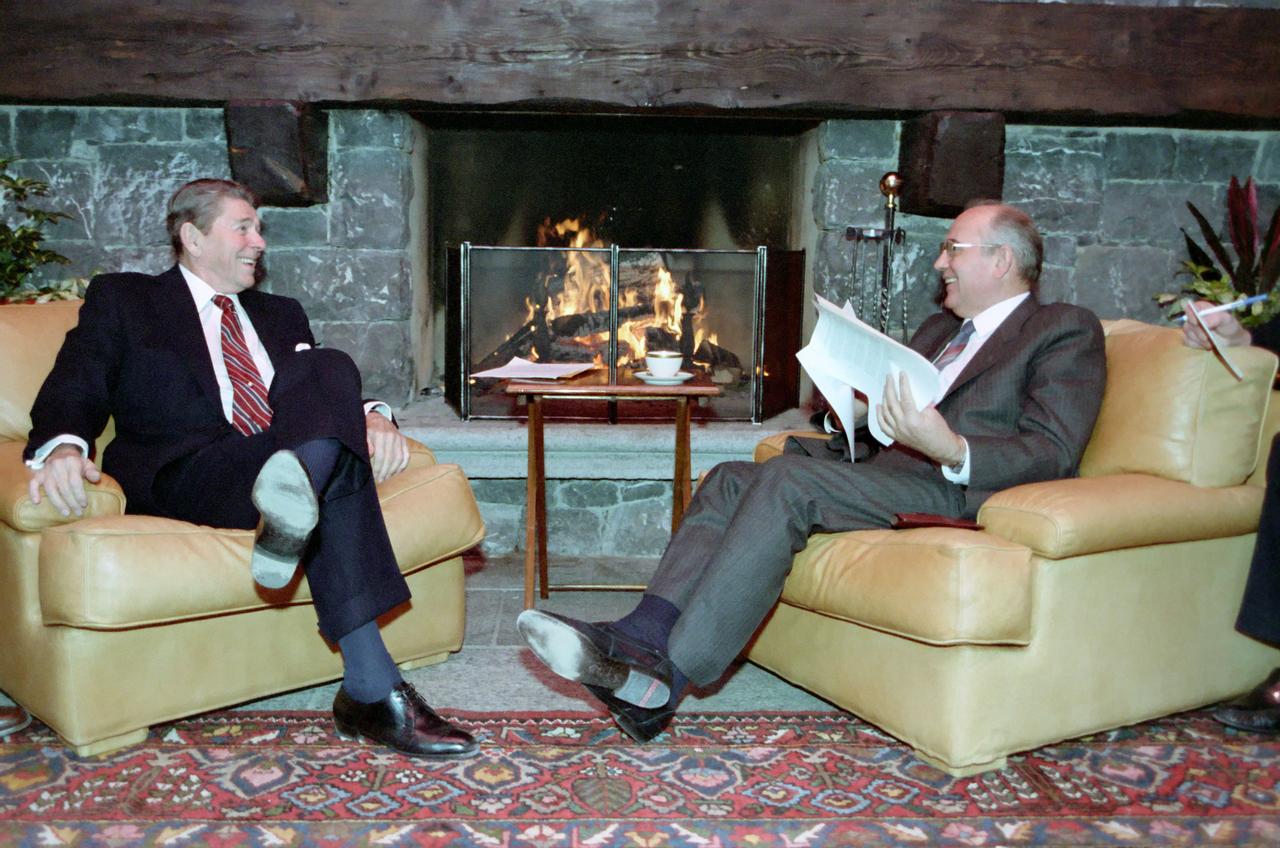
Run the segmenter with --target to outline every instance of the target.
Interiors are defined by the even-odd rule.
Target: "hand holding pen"
[[[1206,304],[1206,308],[1197,308],[1197,313],[1202,319],[1206,316],[1222,312],[1240,310],[1257,303],[1267,300],[1270,295],[1260,294],[1242,298],[1225,304],[1209,306],[1207,301],[1196,301],[1196,304]],[[1185,314],[1174,319],[1178,323],[1186,322],[1189,317]],[[1184,303],[1184,311],[1187,304]]]
[[[1186,302],[1183,307],[1186,314],[1178,319],[1183,322],[1183,341],[1187,346],[1210,350],[1210,341],[1201,325],[1213,331],[1221,343],[1230,346],[1248,346],[1252,340],[1250,333],[1238,321],[1235,311],[1266,299],[1267,295],[1258,295],[1241,299],[1228,304],[1216,305],[1206,301]],[[1194,307],[1201,321],[1188,320],[1189,311]]]

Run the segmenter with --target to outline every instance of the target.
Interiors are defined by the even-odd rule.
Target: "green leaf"
[[[30,286],[27,279],[33,271],[46,264],[70,264],[69,259],[42,246],[45,226],[74,217],[64,212],[27,204],[28,197],[46,197],[49,192],[48,184],[40,180],[12,175],[6,172],[14,158],[0,158],[0,190],[5,200],[25,219],[20,221],[0,221],[0,302],[11,298],[20,291],[25,299],[40,297],[61,290],[46,286]]]

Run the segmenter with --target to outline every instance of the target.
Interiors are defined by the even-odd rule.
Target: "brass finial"
[[[879,183],[879,188],[881,192],[886,198],[886,206],[890,208],[897,208],[898,202],[898,198],[903,182],[902,177],[896,172],[891,171],[883,175]]]

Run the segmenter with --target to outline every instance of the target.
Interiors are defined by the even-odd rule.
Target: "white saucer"
[[[694,376],[692,372],[678,371],[674,376],[668,377],[660,377],[652,375],[647,369],[642,371],[635,372],[634,376],[646,383],[651,385],[668,386],[678,385],[688,380]]]

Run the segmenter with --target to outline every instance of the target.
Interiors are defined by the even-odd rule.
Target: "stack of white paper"
[[[473,374],[472,377],[482,378],[529,380],[551,380],[574,376],[595,367],[593,363],[538,363],[514,356],[508,363],[502,366]]]
[[[853,443],[854,417],[854,388],[865,395],[869,405],[868,426],[873,436],[884,445],[891,445],[894,440],[882,431],[874,411],[882,400],[886,380],[891,377],[896,381],[902,372],[907,375],[915,401],[923,407],[941,400],[942,387],[939,373],[932,363],[913,350],[859,320],[849,303],[841,309],[820,296],[815,296],[818,312],[818,319],[808,345],[797,353],[798,360],[815,385],[824,395],[843,424],[851,447]]]

